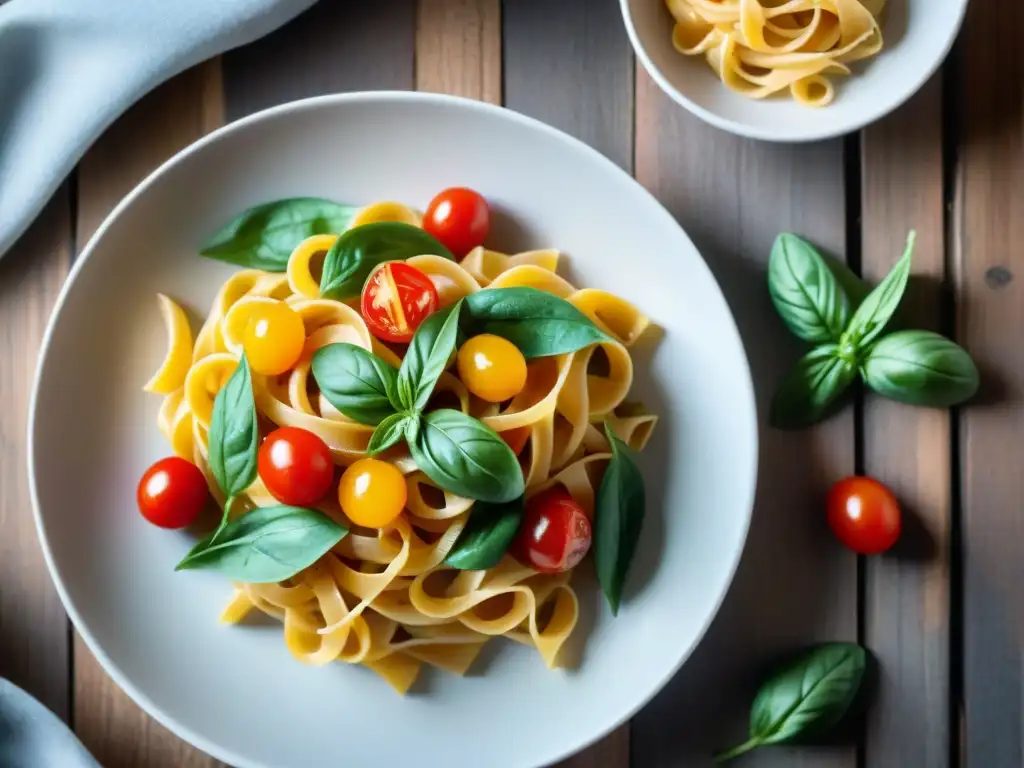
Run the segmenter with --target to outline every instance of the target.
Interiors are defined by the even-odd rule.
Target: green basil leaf
[[[486,289],[471,294],[465,298],[468,315],[467,330],[473,333],[488,333],[503,337],[514,344],[528,358],[565,354],[599,342],[612,340],[585,315],[569,302],[546,292],[530,287]]]
[[[177,566],[176,570],[197,569],[214,570],[234,580],[251,583],[270,583],[288,579],[315,562],[343,538],[348,530],[317,510],[288,506],[273,506],[254,509],[226,526],[218,535],[214,544],[212,536],[200,541]]]
[[[798,337],[812,343],[839,342],[851,315],[851,302],[829,266],[813,246],[795,235],[784,233],[777,238],[772,250],[768,270],[769,291],[776,310],[789,329]]]
[[[501,504],[491,504],[479,501],[474,504],[466,525],[443,564],[461,570],[483,570],[491,568],[498,564],[514,540],[521,524],[524,512],[523,496]]]
[[[618,611],[622,593],[629,569],[636,552],[645,514],[645,491],[643,478],[628,446],[617,437],[606,421],[605,432],[611,447],[612,457],[602,479],[596,499],[594,530],[594,555],[597,578],[614,614]]]
[[[323,297],[342,300],[358,296],[373,268],[385,262],[403,260],[422,254],[430,254],[455,259],[446,247],[421,228],[398,222],[377,222],[352,228],[341,235],[326,255],[320,283],[320,292]]]
[[[381,421],[372,435],[367,447],[367,453],[372,456],[377,454],[395,445],[405,437],[408,421],[414,418],[404,413],[395,413]]]
[[[759,690],[752,706],[750,722],[750,740],[717,756],[718,761],[728,760],[763,745],[789,743],[807,735],[818,735],[839,722],[849,709],[860,687],[866,663],[866,653],[861,646],[851,643],[831,643],[816,647],[768,681]]]
[[[420,423],[418,433],[409,445],[411,454],[417,465],[440,488],[464,497],[495,503],[508,502],[523,494],[525,488],[523,474],[516,456],[496,432],[478,420],[459,411],[447,409],[427,413]]]
[[[844,335],[844,340],[857,349],[864,349],[876,338],[880,335],[894,315],[904,294],[910,276],[912,256],[916,235],[915,230],[909,233],[904,254],[882,282],[866,297],[851,319]]]
[[[976,393],[979,385],[979,373],[969,354],[954,342],[936,333],[918,330],[895,332],[884,337],[871,347],[860,368],[866,384],[881,395],[900,402],[933,407],[948,407],[965,401]]]
[[[852,271],[846,263],[826,253],[818,252],[838,282],[847,298],[852,312],[860,306],[871,291],[870,285]]]
[[[214,477],[224,494],[229,497],[243,492],[255,480],[257,472],[258,438],[257,414],[249,366],[244,353],[234,372],[215,399],[208,437],[209,449],[209,464]]]
[[[290,198],[275,201],[250,208],[222,228],[200,251],[201,255],[240,266],[275,272],[285,272],[290,254],[300,242],[313,235],[344,232],[358,208],[342,205],[320,198]]]
[[[395,391],[397,372],[388,362],[358,346],[346,343],[334,343],[321,348],[314,353],[311,363],[312,372],[318,386],[328,402],[349,418],[374,427],[396,411],[392,401],[398,400]]]
[[[795,429],[809,426],[825,417],[839,397],[856,378],[857,368],[852,362],[839,356],[840,346],[827,343],[816,348],[803,357],[781,383],[774,397],[771,407],[770,420],[772,425],[781,429]]]
[[[439,377],[447,367],[455,349],[463,301],[459,300],[456,304],[449,308],[433,313],[422,322],[410,343],[398,373],[397,390],[398,406],[410,412],[420,412],[427,404]]]

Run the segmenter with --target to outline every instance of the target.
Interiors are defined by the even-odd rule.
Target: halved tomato
[[[361,297],[361,313],[371,333],[383,341],[397,343],[406,343],[410,341],[419,325],[428,316],[437,310],[439,303],[438,293],[430,278],[421,271],[403,262],[386,262],[373,271],[364,286]]]

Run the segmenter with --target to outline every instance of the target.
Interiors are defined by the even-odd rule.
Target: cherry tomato
[[[457,367],[460,379],[471,393],[488,402],[499,403],[510,399],[521,392],[525,385],[527,377],[527,368],[524,356],[515,345],[503,338],[489,334],[481,334],[471,338],[462,345],[457,354]]]
[[[355,524],[370,528],[382,528],[388,526],[403,511],[407,498],[407,488],[404,476],[394,465],[374,458],[365,458],[357,461],[345,470],[338,487],[339,503],[346,516]]]
[[[827,516],[829,524],[837,538],[849,549],[864,555],[878,554],[887,550],[899,539],[901,531],[901,514],[899,504],[891,491],[876,480],[866,477],[848,477],[836,483],[829,492],[827,500]]]
[[[562,487],[555,487],[528,500],[523,522],[512,549],[514,556],[521,562],[542,573],[558,573],[572,569],[580,562],[589,550],[592,538],[591,523],[581,506]]]
[[[172,456],[156,461],[143,475],[137,488],[137,501],[140,512],[151,524],[166,528],[182,528],[191,524],[205,505],[209,497],[207,482],[202,472],[195,464],[176,456]]]
[[[305,341],[305,331],[302,318],[290,307],[284,301],[259,307],[255,310],[243,336],[243,346],[252,371],[266,375],[277,375],[283,373],[293,367],[301,355]]]
[[[490,218],[489,207],[485,198],[474,190],[462,187],[454,187],[443,190],[430,202],[423,220],[423,228],[448,248],[456,258],[460,259],[477,246],[481,245],[489,232]]]
[[[517,456],[522,453],[530,436],[530,426],[525,426],[503,431],[498,434],[509,446]]]
[[[329,490],[334,478],[334,466],[329,449],[321,438],[309,431],[295,427],[282,427],[270,433],[261,445],[258,455],[258,472],[269,492],[281,503],[296,506],[309,506],[320,500]]]
[[[406,343],[411,340],[417,328],[426,317],[437,310],[439,303],[437,290],[428,276],[419,270],[402,262],[388,262],[377,267],[366,281],[361,296],[361,313],[370,331],[381,340],[396,343]]]

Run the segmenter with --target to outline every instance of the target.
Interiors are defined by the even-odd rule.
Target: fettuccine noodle
[[[668,8],[676,21],[671,40],[677,50],[688,56],[704,55],[708,63],[727,87],[753,99],[760,99],[787,90],[799,104],[816,107],[828,106],[835,98],[835,89],[829,75],[850,75],[849,63],[876,56],[884,48],[879,22],[886,0],[666,0]]]
[[[542,575],[507,554],[494,569],[462,572],[441,565],[463,529],[474,502],[438,489],[417,467],[404,447],[381,455],[402,470],[409,488],[406,509],[393,525],[380,531],[353,527],[331,495],[315,507],[351,530],[331,551],[286,583],[237,584],[221,620],[236,624],[254,609],[282,621],[286,648],[301,662],[317,666],[337,661],[368,666],[401,693],[407,692],[424,664],[462,676],[488,640],[501,636],[535,648],[550,669],[559,666],[560,652],[577,623],[578,603],[568,573]],[[569,300],[613,339],[569,354],[530,360],[526,388],[503,407],[477,400],[450,371],[441,376],[434,393],[498,431],[528,428],[528,446],[520,458],[529,496],[561,483],[591,516],[601,475],[610,457],[608,439],[595,425],[606,420],[627,445],[640,451],[649,437],[657,418],[626,400],[634,373],[629,349],[649,323],[634,306],[602,290],[576,288],[557,275],[558,251],[541,250],[509,255],[477,247],[460,263],[427,254],[407,260],[435,283],[443,307],[485,287],[531,286]],[[208,436],[215,397],[235,369],[242,352],[241,339],[253,308],[270,301],[285,301],[303,318],[306,338],[302,356],[292,369],[277,377],[252,375],[257,409],[264,426],[296,426],[315,433],[327,444],[338,468],[364,457],[373,428],[344,417],[312,385],[310,358],[315,350],[338,341],[356,345],[399,365],[401,355],[374,339],[358,311],[345,303],[318,297],[317,261],[338,235],[317,235],[297,245],[283,274],[242,269],[221,287],[194,344],[180,308],[165,305],[171,352],[150,387],[165,395],[157,423],[176,454],[198,464],[219,503],[225,503],[210,470]],[[357,223],[394,219],[419,226],[420,215],[400,204],[389,202],[366,207]],[[277,503],[258,477],[231,509],[234,516]],[[598,354],[602,366],[591,365]]]

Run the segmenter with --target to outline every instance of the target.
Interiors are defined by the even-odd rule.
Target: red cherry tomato
[[[137,488],[137,501],[140,512],[151,524],[166,528],[182,528],[191,524],[205,505],[209,497],[207,482],[201,470],[194,464],[182,458],[173,456],[156,461],[143,475]]]
[[[438,309],[439,301],[437,290],[428,276],[419,270],[402,262],[388,262],[377,267],[371,274],[364,286],[361,298],[361,313],[370,331],[381,340],[396,343],[406,343],[410,341],[421,322]]]
[[[513,545],[513,554],[521,562],[542,573],[558,573],[572,569],[580,562],[589,550],[591,544],[592,532],[590,521],[584,511],[562,487],[556,487],[533,498],[528,502],[522,526]]]
[[[827,515],[829,524],[837,538],[848,548],[861,554],[870,555],[886,551],[897,541],[901,532],[901,514],[899,504],[891,491],[876,480],[866,477],[848,477],[836,483],[829,492],[827,500]]]
[[[311,432],[297,427],[282,427],[269,434],[259,449],[258,458],[258,472],[269,492],[282,503],[295,506],[309,506],[323,498],[331,487],[334,477],[334,466],[330,452],[323,440]]]
[[[462,187],[454,187],[443,190],[430,202],[423,220],[423,228],[448,248],[456,258],[460,259],[474,248],[482,244],[489,232],[490,220],[489,207],[485,198],[474,190]]]

